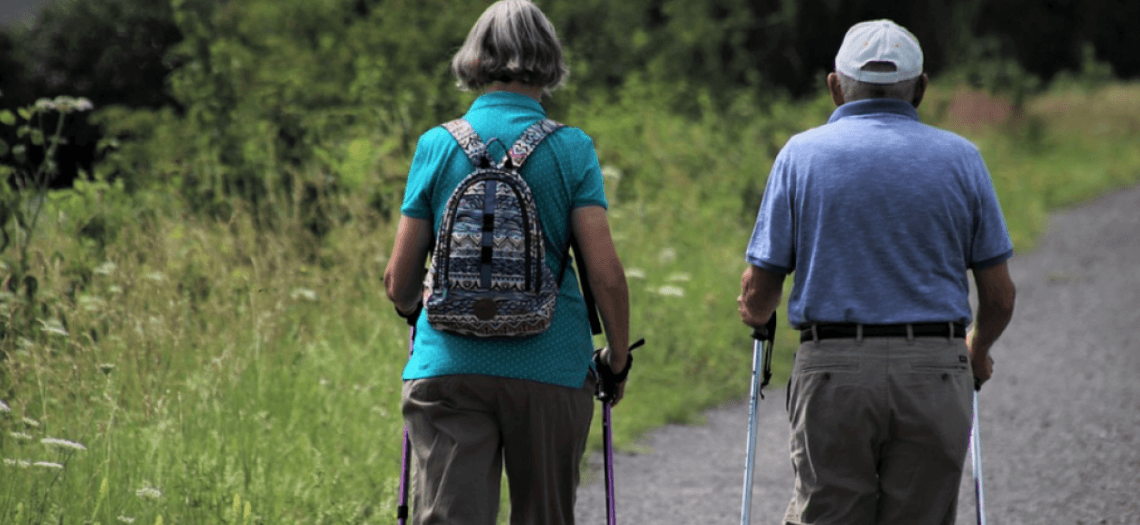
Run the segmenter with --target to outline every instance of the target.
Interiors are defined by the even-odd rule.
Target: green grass
[[[356,194],[331,198],[342,224],[324,239],[314,239],[294,213],[273,228],[255,228],[252,216],[239,210],[226,222],[196,218],[165,193],[125,196],[119,188],[89,188],[80,204],[61,193],[32,252],[39,287],[37,323],[29,328],[18,323],[28,314],[22,288],[0,294],[5,359],[0,366],[0,397],[10,409],[0,419],[0,522],[7,523],[262,523],[392,523],[400,445],[399,376],[406,354],[406,328],[383,298],[380,276],[392,238],[391,224]],[[668,422],[698,423],[703,409],[746,395],[751,358],[749,332],[737,321],[736,304],[744,250],[772,156],[792,133],[824,122],[831,109],[824,98],[798,104],[778,103],[763,112],[745,103],[727,117],[680,118],[652,109],[634,91],[612,104],[575,108],[561,119],[579,125],[594,137],[606,173],[616,244],[630,277],[633,336],[649,340],[639,352],[625,401],[615,411],[615,434],[620,445],[633,448],[644,431]],[[1140,127],[1140,85],[1118,85],[1097,92],[1055,91],[1030,101],[1019,115],[980,126],[955,128],[953,90],[933,91],[922,115],[929,121],[956,129],[979,145],[990,167],[1018,252],[1030,251],[1049,211],[1140,180],[1140,154],[1133,145]],[[79,215],[92,210],[116,211],[115,240],[100,250],[75,236]],[[776,384],[786,381],[795,335],[783,324],[777,344]],[[49,436],[83,444],[85,451],[40,442]],[[600,445],[598,424],[591,443]]]

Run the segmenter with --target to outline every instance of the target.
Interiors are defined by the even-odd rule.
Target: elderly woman
[[[575,271],[560,272],[571,233],[577,239],[609,343],[597,359],[609,371],[628,371],[628,292],[623,270],[611,238],[601,172],[592,140],[578,128],[564,127],[546,137],[519,170],[533,193],[546,241],[546,263],[561,282],[551,326],[537,335],[522,337],[473,337],[437,330],[420,314],[416,320],[415,350],[404,371],[403,414],[411,438],[414,466],[414,524],[495,524],[498,511],[501,472],[505,469],[509,480],[512,523],[562,524],[574,522],[573,510],[580,465],[592,417],[595,382],[593,340]],[[540,100],[563,82],[567,70],[555,31],[543,13],[527,0],[502,0],[489,7],[477,21],[450,65],[461,89],[483,90],[464,116],[496,159],[530,126],[547,117]],[[388,295],[402,315],[415,315],[423,296],[424,266],[450,194],[474,168],[462,148],[446,129],[439,126],[421,135],[410,169],[396,240],[384,279]],[[620,400],[624,382],[616,387],[615,397]]]

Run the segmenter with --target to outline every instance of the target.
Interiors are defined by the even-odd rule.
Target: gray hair
[[[908,102],[912,100],[921,77],[917,77],[890,84],[881,84],[859,81],[837,71],[838,79],[844,100],[848,102],[872,98],[887,98],[903,100]],[[888,62],[869,62],[860,69],[870,71],[894,71],[895,65]]]
[[[562,49],[553,26],[537,6],[528,0],[500,0],[487,8],[472,28],[462,46],[452,59],[451,70],[458,80],[460,90],[478,90],[496,81],[506,82],[517,81],[525,85],[541,87],[548,92],[561,86],[569,71],[564,61]]]

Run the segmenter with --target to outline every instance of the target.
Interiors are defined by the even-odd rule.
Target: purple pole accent
[[[607,508],[607,523],[610,525],[616,525],[616,516],[614,484],[613,445],[612,441],[611,406],[609,401],[603,401],[604,456],[606,475],[605,479]]]
[[[405,424],[403,434],[401,468],[399,483],[399,490],[397,516],[399,525],[406,525],[409,512],[408,497],[409,488],[411,446],[409,434]],[[408,354],[410,359],[414,348],[415,328],[413,325],[410,329],[408,348],[409,348]]]

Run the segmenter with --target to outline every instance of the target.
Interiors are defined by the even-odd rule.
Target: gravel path
[[[1038,524],[1140,524],[1140,217],[1140,185],[1053,215],[1046,234],[1033,253],[1017,255],[1009,264],[1019,292],[1014,319],[993,350],[996,376],[981,392],[980,411],[988,521],[991,525]],[[739,524],[748,406],[745,400],[708,411],[705,426],[668,425],[649,434],[643,441],[650,454],[619,453],[616,461],[617,515],[623,524]],[[752,524],[779,524],[791,494],[793,479],[788,454],[788,432],[783,390],[776,388],[760,402]],[[578,522],[586,525],[605,523],[605,495],[599,474],[593,473],[594,482],[579,489]],[[961,491],[957,524],[975,524],[973,485],[968,460]],[[591,459],[592,468],[601,470],[600,455]]]

